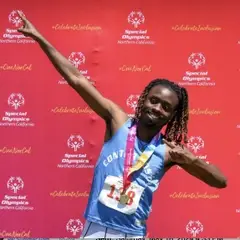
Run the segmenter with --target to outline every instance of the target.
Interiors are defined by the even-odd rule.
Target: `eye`
[[[158,103],[159,100],[155,97],[151,97],[150,100],[151,103],[154,104]]]
[[[171,105],[167,104],[162,104],[162,108],[166,111],[169,112],[171,112],[173,108],[172,109]]]
[[[166,104],[162,104],[163,109],[166,111],[170,110],[170,107],[167,105]]]

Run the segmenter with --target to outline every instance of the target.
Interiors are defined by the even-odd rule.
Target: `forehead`
[[[178,103],[179,102],[178,97],[176,93],[168,87],[162,85],[158,85],[151,88],[151,90],[149,92],[148,97],[152,97],[153,96],[158,98],[163,101],[167,102],[173,106],[176,106]]]

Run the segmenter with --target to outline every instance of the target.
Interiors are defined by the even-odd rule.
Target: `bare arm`
[[[204,161],[198,158],[194,158],[191,162],[183,164],[179,164],[182,168],[190,174],[196,177],[204,182],[210,186],[218,188],[225,188],[227,185],[227,180],[222,173],[216,166],[212,164],[208,164]]]
[[[209,164],[193,155],[189,150],[184,147],[182,147],[178,146],[173,143],[168,142],[165,140],[163,141],[168,145],[167,151],[166,158],[175,164],[180,166],[181,167],[190,174],[196,177],[210,186],[218,188],[225,188],[227,185],[227,179],[224,175],[220,170],[220,169],[213,165],[214,164]]]
[[[110,119],[111,115],[112,106],[110,101],[102,96],[98,90],[94,87],[92,85],[69,61],[59,52],[42,36],[38,36],[36,40],[56,69],[64,78],[72,88],[76,90],[86,103],[100,116],[105,120]]]
[[[92,85],[78,70],[40,34],[36,29],[26,18],[21,12],[18,12],[23,22],[24,22],[24,26],[17,31],[22,32],[25,36],[29,36],[36,40],[42,49],[56,69],[64,78],[72,88],[76,90],[86,103],[102,118],[107,121],[111,120],[113,116],[117,115],[121,115],[125,116],[126,114],[115,104],[111,101],[102,96],[100,92],[94,87]]]

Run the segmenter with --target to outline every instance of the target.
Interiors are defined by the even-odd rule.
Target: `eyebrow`
[[[153,95],[148,96],[151,97],[149,98],[154,97],[158,99],[166,104],[170,106],[172,106],[171,103],[170,103],[167,101],[162,99],[158,96],[153,94]]]

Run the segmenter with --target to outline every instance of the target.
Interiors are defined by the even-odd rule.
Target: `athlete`
[[[155,79],[146,86],[139,99],[134,118],[130,118],[117,104],[106,98],[64,57],[48,42],[22,13],[18,12],[23,22],[23,26],[18,31],[29,37],[34,38],[56,69],[68,83],[84,100],[106,123],[106,128],[104,144],[95,168],[91,190],[85,214],[86,221],[81,238],[116,238],[120,237],[135,238],[146,236],[146,221],[151,211],[153,194],[157,189],[160,181],[166,172],[174,165],[178,165],[191,174],[210,186],[217,188],[224,188],[228,185],[226,178],[216,166],[209,164],[195,156],[184,146],[187,142],[187,127],[189,115],[187,90],[166,79]],[[163,135],[163,127],[167,127]]]

